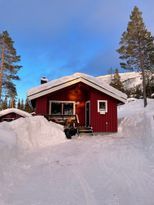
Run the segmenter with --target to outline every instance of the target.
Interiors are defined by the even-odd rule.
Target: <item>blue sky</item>
[[[120,68],[118,56],[116,49],[118,48],[121,35],[126,28],[128,23],[130,14],[136,4],[143,13],[144,21],[148,29],[154,36],[154,1],[152,0],[97,0],[25,0],[0,0],[0,6],[1,10],[0,15],[0,31],[7,30],[14,41],[17,52],[21,57],[21,64],[23,67],[19,73],[21,80],[15,84],[17,84],[18,97],[25,98],[27,90],[39,84],[41,76],[46,76],[49,80],[53,79],[76,72],[82,72],[96,76],[99,75],[108,74],[110,68]]]

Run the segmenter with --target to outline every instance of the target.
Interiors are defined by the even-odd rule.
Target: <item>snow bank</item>
[[[9,160],[11,159],[10,155],[11,156],[13,157],[16,152],[16,135],[11,128],[11,127],[8,126],[9,123],[7,122],[3,122],[2,124],[1,122],[0,129],[0,167],[5,165],[4,164],[4,163],[8,163],[8,159]]]
[[[152,99],[148,99],[148,103],[147,107],[144,108],[143,103],[143,99],[138,99],[131,101],[128,98],[128,102],[124,105],[118,107],[118,115],[119,123],[118,136],[127,137],[129,141],[131,139],[131,143],[135,143],[137,146],[141,146],[144,148],[143,149],[147,150],[148,155],[154,160],[154,100]],[[136,140],[132,140],[132,136],[134,139]]]
[[[148,103],[147,107],[144,108],[144,106],[143,99],[129,98],[127,99],[127,103],[123,105],[119,106],[118,107],[118,118],[128,117],[134,115],[135,118],[135,115],[143,113],[151,113],[152,116],[154,109],[154,100],[152,99],[148,99]]]
[[[48,122],[44,117],[40,116],[35,116],[37,117],[21,118],[15,121],[9,122],[11,123],[5,122],[0,124],[0,149],[4,146],[14,147],[14,149],[22,151],[36,151],[37,149],[58,144],[59,144],[66,141],[66,139],[65,135],[63,131],[63,127],[52,122]]]

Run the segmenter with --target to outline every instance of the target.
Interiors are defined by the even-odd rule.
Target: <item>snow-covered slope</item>
[[[12,123],[10,127],[5,123],[0,126],[0,139],[0,205],[54,205],[122,205],[154,205],[154,111],[154,100],[148,100],[148,106],[143,108],[143,100],[135,100],[122,105],[118,108],[119,126],[119,132],[115,134],[102,135],[98,136],[83,136],[75,140],[66,141],[65,143],[59,143],[59,136],[61,136],[61,127],[54,128],[58,130],[54,132],[48,128],[47,122],[39,122],[44,119],[40,119],[36,126],[34,121],[26,123],[27,126],[20,121],[20,129]],[[26,145],[33,144],[31,152],[25,152],[25,149],[21,149],[19,153],[17,149],[24,146],[20,143],[16,147],[16,136],[21,138],[24,137],[24,132],[30,132],[26,134]],[[51,133],[51,141],[55,134],[57,138],[57,145],[53,147],[51,142],[48,138],[49,130]],[[46,136],[48,143],[44,143],[44,146],[35,146],[38,140],[41,136],[46,142]],[[36,138],[30,137],[36,131]],[[39,130],[33,130],[33,126]],[[24,150],[24,156],[21,151]]]
[[[121,80],[123,83],[125,88],[129,89],[139,85],[141,85],[142,82],[141,73],[137,72],[127,72],[125,73],[119,73],[120,77],[121,75]],[[114,75],[105,75],[103,76],[98,76],[97,78],[101,80],[103,82],[110,84],[111,80],[113,76]]]

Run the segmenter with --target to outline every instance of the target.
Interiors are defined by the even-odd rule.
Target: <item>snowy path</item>
[[[37,153],[30,155],[25,158],[20,158],[17,163],[14,163],[14,167],[10,167],[11,171],[11,175],[6,176],[3,182],[4,185],[10,182],[9,187],[1,186],[2,197],[5,202],[4,205],[51,205],[49,204],[58,205],[58,204],[71,205],[120,205],[154,205],[154,198],[153,194],[154,190],[154,167],[141,150],[133,147],[124,138],[118,139],[109,136],[102,139],[100,137],[89,139],[75,140],[48,150],[43,150]]]

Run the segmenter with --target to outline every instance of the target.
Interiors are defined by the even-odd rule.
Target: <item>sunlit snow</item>
[[[117,134],[111,134],[92,136],[83,136],[70,140],[66,140],[63,131],[63,127],[57,125],[46,121],[43,117],[33,117],[22,119],[9,123],[1,123],[0,128],[0,205],[154,205],[154,100],[148,100],[148,104],[147,108],[143,108],[143,100],[135,100],[122,105],[118,108],[119,128]]]

